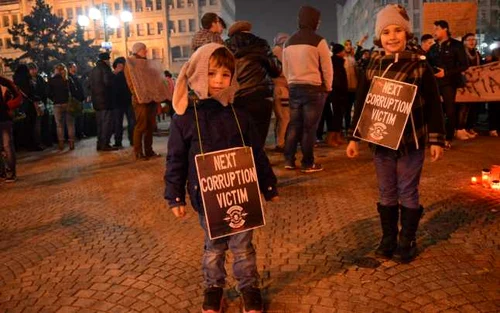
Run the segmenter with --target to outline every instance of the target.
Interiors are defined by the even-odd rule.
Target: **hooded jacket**
[[[252,34],[247,32],[237,32],[226,41],[226,45],[236,58],[236,72],[238,83],[240,87],[235,96],[240,97],[255,93],[260,92],[266,97],[271,97],[273,94],[273,83],[272,79],[279,77],[282,71],[281,64],[273,53],[267,41]]]
[[[308,6],[303,6],[299,12],[299,30],[292,35],[285,43],[283,54],[283,72],[290,86],[295,85],[310,85],[317,86],[320,91],[331,91],[333,76],[333,70],[329,47],[325,39],[315,33],[319,23],[320,11]]]
[[[250,146],[253,151],[259,185],[267,201],[277,195],[276,185],[277,181],[263,147],[254,144],[258,142],[258,135],[252,123],[246,110],[231,106],[237,86],[235,75],[233,75],[231,86],[213,96],[208,95],[208,70],[210,57],[215,50],[225,47],[219,44],[211,43],[199,48],[183,66],[179,75],[174,92],[173,106],[176,113],[172,118],[168,143],[167,166],[164,179],[166,184],[164,196],[171,208],[186,205],[186,184],[193,208],[199,213],[203,215],[203,208],[195,162],[195,156],[201,153],[200,144],[205,153],[237,147]],[[192,89],[193,96],[189,98],[188,86]]]

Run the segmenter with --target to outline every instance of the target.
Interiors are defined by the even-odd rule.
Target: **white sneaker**
[[[493,137],[499,137],[498,132],[495,130],[493,130],[489,132],[489,135]]]
[[[456,131],[455,137],[460,140],[466,140],[470,139],[470,138],[466,130],[465,129],[461,129]]]

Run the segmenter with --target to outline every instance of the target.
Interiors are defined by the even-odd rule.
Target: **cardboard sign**
[[[466,80],[465,88],[457,88],[456,102],[487,102],[500,101],[500,62],[495,62],[484,65],[471,67],[464,73]]]
[[[212,240],[257,228],[265,225],[264,215],[252,149],[247,147],[240,147],[208,153],[196,156],[195,160],[198,176],[201,195],[203,203],[209,236]]]
[[[407,121],[410,114],[417,90],[418,86],[398,81],[374,76],[369,92],[366,97],[362,112],[354,133],[354,137],[379,145],[392,149],[397,150],[399,146]]]
[[[452,2],[448,1],[444,2],[423,3],[423,10],[422,25],[423,27],[422,34],[434,34],[434,22],[438,20],[446,20],[449,25],[449,29],[455,39],[456,38],[461,37],[468,33],[476,33],[477,9],[477,3],[473,2]]]

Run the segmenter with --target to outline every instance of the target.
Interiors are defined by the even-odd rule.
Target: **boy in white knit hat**
[[[204,301],[201,312],[221,312],[222,306],[223,288],[226,282],[225,255],[228,248],[234,255],[233,272],[238,284],[238,289],[242,295],[245,312],[257,313],[262,311],[262,298],[258,285],[259,277],[256,265],[256,254],[252,242],[252,230],[213,240],[208,236],[195,161],[195,156],[203,152],[209,152],[250,145],[253,151],[259,184],[266,200],[277,200],[276,178],[262,146],[256,145],[256,133],[246,111],[231,107],[237,87],[234,57],[229,50],[220,44],[210,43],[199,48],[182,68],[176,83],[173,100],[173,107],[176,113],[172,119],[168,144],[165,197],[175,216],[181,218],[186,215],[185,205],[186,183],[193,208],[198,213],[200,224],[205,231],[204,252],[202,264],[205,283]],[[192,91],[190,95],[188,85]]]

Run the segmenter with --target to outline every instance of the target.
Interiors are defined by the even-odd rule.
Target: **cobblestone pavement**
[[[407,265],[375,258],[372,252],[381,234],[375,206],[377,194],[374,170],[368,149],[363,147],[360,159],[350,160],[344,156],[344,149],[317,148],[318,160],[327,168],[324,172],[307,175],[283,170],[281,155],[269,153],[280,182],[281,202],[266,205],[267,226],[256,231],[255,242],[267,312],[500,312],[500,224],[498,217],[500,193],[469,186],[470,177],[491,164],[500,164],[500,139],[482,137],[472,142],[458,143],[437,163],[426,162],[421,185],[422,201],[426,209],[418,235],[421,253],[415,261]],[[18,180],[15,184],[0,183],[0,312],[199,312],[203,293],[200,263],[202,252],[202,232],[192,210],[186,220],[176,220],[162,199],[164,158],[143,162],[133,162],[131,149],[99,154],[95,150],[95,140],[87,139],[79,143],[75,151],[22,154],[19,161]],[[241,303],[234,289],[234,280],[229,279],[225,312],[240,312]],[[155,137],[155,149],[165,155],[167,137]]]

